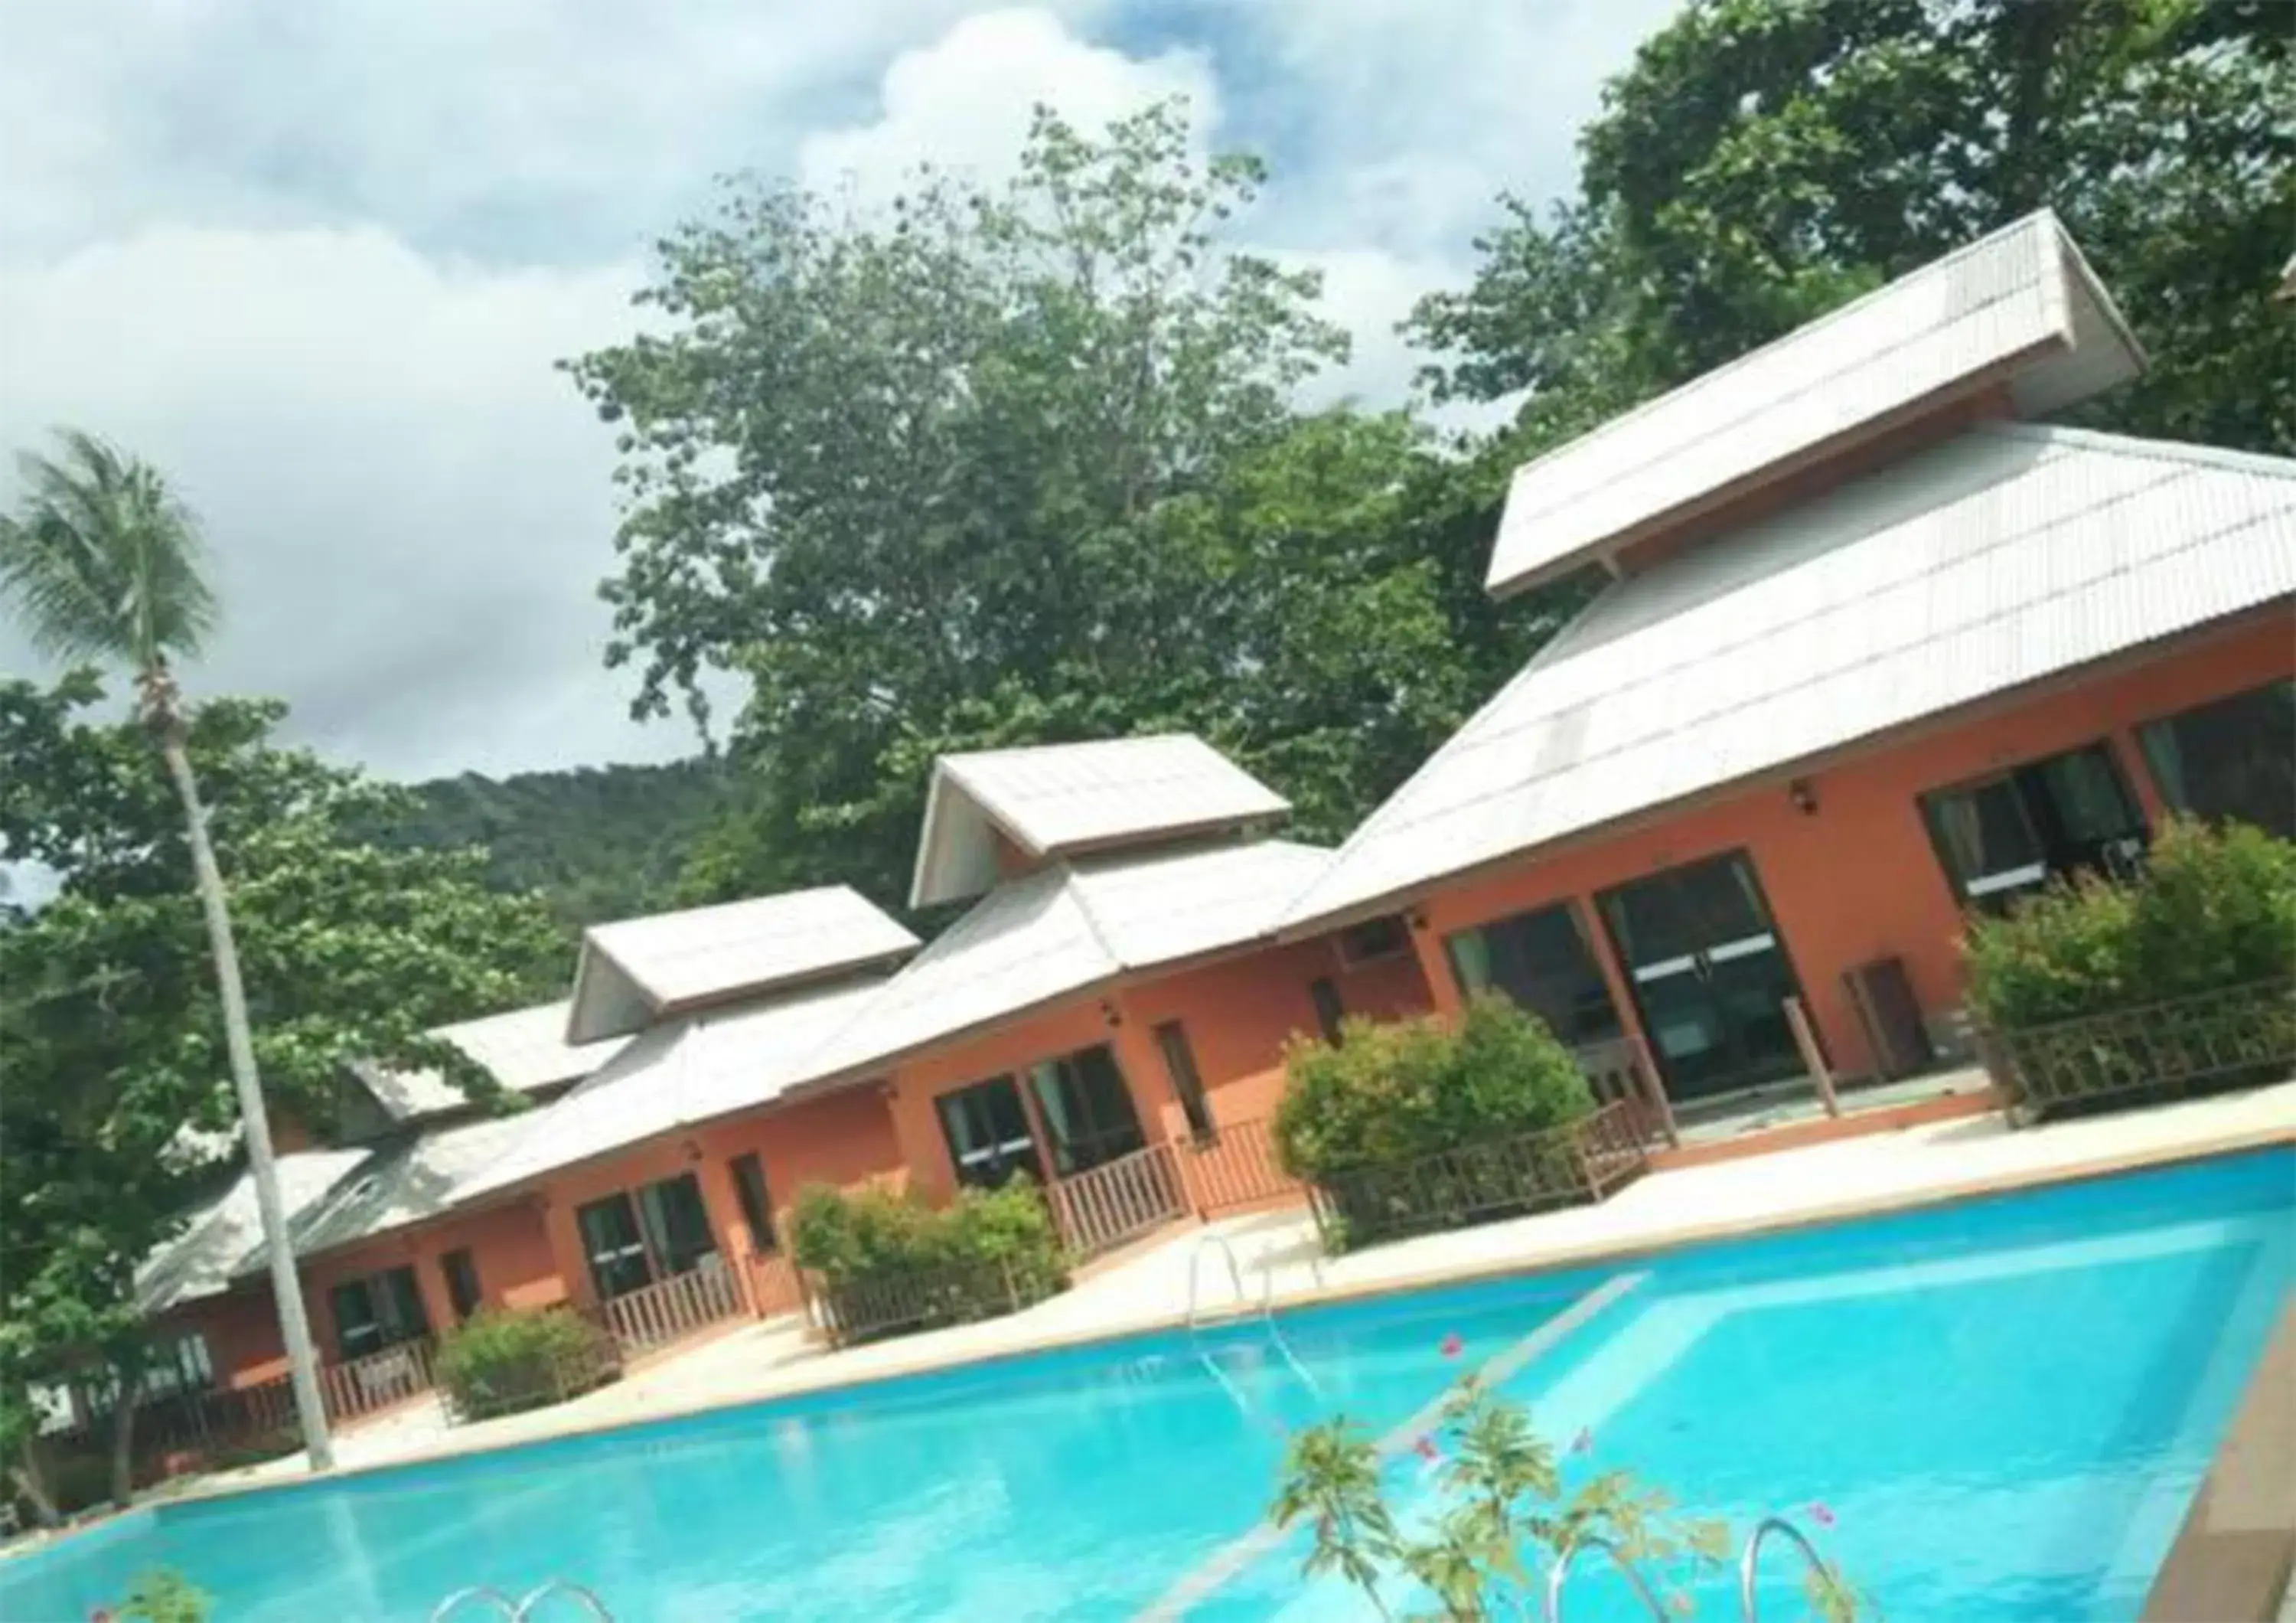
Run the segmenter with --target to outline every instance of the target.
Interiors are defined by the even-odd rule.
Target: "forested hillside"
[[[540,890],[554,915],[572,931],[588,924],[667,908],[682,864],[700,831],[725,803],[728,778],[720,762],[696,758],[661,765],[624,765],[521,774],[499,780],[472,772],[413,786],[420,808],[414,818],[387,831],[393,842],[423,848],[480,844],[488,851],[488,882],[497,890]]]

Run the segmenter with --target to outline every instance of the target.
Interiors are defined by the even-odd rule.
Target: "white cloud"
[[[1046,104],[1087,132],[1174,95],[1188,98],[1199,132],[1218,119],[1218,94],[1210,62],[1198,52],[1173,50],[1142,60],[1086,43],[1048,10],[1014,9],[980,13],[958,22],[933,43],[896,56],[883,75],[877,117],[866,123],[816,134],[800,146],[799,174],[805,185],[825,194],[848,190],[865,202],[884,202],[922,162],[993,185],[1013,172],[1036,104]]]
[[[0,444],[33,445],[57,422],[92,426],[163,467],[202,516],[230,614],[225,635],[196,680],[210,689],[286,694],[296,704],[296,732],[332,752],[407,775],[685,752],[693,741],[681,728],[638,729],[623,719],[627,682],[599,666],[608,616],[594,589],[611,564],[611,442],[554,360],[627,333],[634,269],[499,271],[432,263],[381,231],[176,229],[88,248],[42,267],[0,270],[0,331],[8,334],[12,386],[0,402]]]

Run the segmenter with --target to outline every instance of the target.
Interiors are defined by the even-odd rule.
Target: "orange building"
[[[1099,1251],[1172,1218],[1267,1194],[1265,1133],[1290,1035],[1437,1007],[1494,986],[1538,1011],[1581,1054],[1631,1052],[1675,1103],[1710,1108],[1821,1063],[1848,1084],[1945,1067],[1966,1052],[1957,938],[1964,917],[2079,870],[2128,871],[2169,812],[2248,819],[2296,835],[2296,462],[2033,424],[2134,375],[2144,358],[2077,250],[2046,212],[2008,227],[1538,459],[1515,476],[1488,580],[1500,594],[1596,566],[1611,584],[1333,853],[1274,836],[1284,801],[1194,737],[1144,737],[947,756],[934,766],[910,902],[972,905],[927,947],[849,890],[816,890],[601,927],[586,936],[570,1002],[456,1028],[467,1050],[543,1103],[509,1120],[479,1121],[439,1078],[361,1077],[381,1149],[287,1158],[315,1321],[330,1358],[349,1364],[490,1305],[574,1301],[641,1349],[706,1322],[794,1305],[776,1215],[804,1183],[902,1182],[933,1199],[1024,1171],[1044,1184],[1072,1247]],[[184,1379],[269,1380],[280,1361],[256,1275],[250,1205],[235,1190],[146,1272],[150,1305],[201,1337]]]
[[[1964,919],[2073,871],[2128,871],[2169,812],[2244,819],[2295,834],[2296,462],[2016,421],[2072,405],[2136,373],[2144,358],[2076,248],[2046,211],[2020,222],[1639,408],[1518,471],[1494,551],[1489,587],[1505,594],[1591,565],[1614,577],[1605,591],[1359,828],[1286,914],[1290,934],[1402,909],[1438,1002],[1495,985],[1541,1012],[1572,1043],[1636,1040],[1675,1101],[1715,1101],[1806,1070],[1787,1006],[1806,1009],[1824,1064],[1850,1081],[1918,1073],[1966,1050],[1957,937]]]

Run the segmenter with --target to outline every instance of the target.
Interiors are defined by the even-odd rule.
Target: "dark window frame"
[[[1495,990],[1548,1025],[1557,1041],[1569,1049],[1588,1048],[1623,1040],[1629,1028],[1578,900],[1565,896],[1494,918],[1448,933],[1444,938],[1445,957],[1455,985],[1464,999],[1480,990]],[[1557,916],[1567,925],[1577,949],[1586,983],[1571,992],[1566,1024],[1557,1025],[1554,1012],[1540,1000],[1517,996],[1500,975],[1491,974],[1478,987],[1463,960],[1463,938],[1472,935],[1485,939],[1481,950],[1488,963],[1496,958],[1488,939],[1504,932],[1527,933],[1536,922]]]
[[[1193,1138],[1201,1144],[1217,1142],[1218,1129],[1183,1021],[1176,1018],[1157,1024],[1152,1030],[1173,1095],[1180,1106]]]
[[[2121,875],[2139,858],[2152,834],[2128,766],[2110,737],[2093,737],[1918,793],[1914,800],[1940,876],[1956,909],[1997,913],[2050,883],[2086,870]],[[1948,803],[1958,799],[1974,803],[1978,795],[2007,787],[2033,850],[2033,861],[1964,877],[1944,819]],[[2101,762],[2119,807],[2121,833],[2085,839],[2069,829],[2066,807],[2058,804],[2048,769],[2081,757]]]
[[[2181,760],[2186,746],[2173,732],[2179,724],[2207,723],[2241,707],[2262,704],[2271,708],[2276,697],[2279,715],[2265,717],[2267,725],[2296,710],[2296,677],[2280,677],[2144,720],[2133,729],[2139,757],[2161,803],[2177,813],[2216,823],[2239,820],[2282,838],[2296,839],[2296,789],[2284,783],[2266,795],[2265,815],[2258,818],[2252,806],[2226,810],[2196,806],[2191,795],[2193,772]],[[2265,756],[2285,773],[2296,756],[2282,741],[2267,736]]]
[[[773,1222],[769,1190],[759,1153],[752,1150],[730,1158],[726,1166],[733,1183],[738,1206],[750,1232],[753,1253],[762,1256],[778,1252],[780,1243]]]
[[[483,1293],[472,1248],[467,1245],[441,1253],[438,1259],[440,1273],[458,1322],[467,1322],[483,1304]]]
[[[1027,1090],[1049,1159],[1058,1176],[1074,1176],[1146,1148],[1146,1134],[1129,1083],[1110,1043],[1087,1045],[1029,1065],[1027,1074]]]
[[[1344,1022],[1347,1011],[1335,979],[1328,976],[1316,976],[1308,980],[1308,992],[1322,1041],[1331,1047],[1342,1046],[1344,1040]]]
[[[1340,928],[1335,934],[1339,960],[1344,969],[1353,969],[1394,960],[1412,952],[1409,926],[1401,913],[1375,915]],[[1374,944],[1359,945],[1368,935]]]
[[[1045,1180],[1045,1154],[1038,1127],[1029,1112],[1025,1093],[1016,1075],[1009,1070],[936,1095],[933,1103],[955,1180],[960,1186],[989,1189],[1003,1187],[1017,1172],[1025,1172],[1040,1185]],[[952,1120],[967,1113],[972,1101],[986,1101],[1000,1090],[1010,1093],[1021,1135],[996,1138],[978,1151],[962,1149]],[[989,1122],[991,1137],[1000,1130]]]
[[[401,1264],[336,1282],[329,1288],[329,1305],[339,1362],[348,1363],[430,1335],[431,1329],[413,1264]],[[365,1310],[355,1319],[344,1312],[347,1304],[357,1304]]]

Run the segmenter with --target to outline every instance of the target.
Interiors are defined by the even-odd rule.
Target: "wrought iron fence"
[[[604,1324],[627,1355],[672,1343],[717,1322],[739,1316],[743,1310],[731,1270],[714,1255],[691,1270],[604,1300],[600,1306]]]
[[[894,1335],[967,1322],[1017,1311],[1056,1293],[1066,1283],[1060,1276],[999,1262],[873,1273],[840,1281],[816,1275],[808,1284],[818,1323],[833,1347],[843,1347]]]
[[[1077,1174],[1052,1180],[1044,1191],[1065,1248],[1078,1260],[1096,1256],[1187,1214],[1189,1207],[1173,1145],[1160,1141]]]
[[[1996,1080],[2012,1095],[2014,1118],[2029,1122],[2095,1103],[2277,1080],[2296,1070],[2296,985],[2272,982],[2241,985],[2126,1009],[2009,1030],[1981,1030],[1979,1045]]]
[[[1598,1105],[1621,1104],[1626,1107],[1620,1116],[1646,1146],[1679,1146],[1680,1139],[1674,1113],[1641,1037],[1629,1034],[1605,1042],[1574,1049],[1571,1056],[1587,1079]]]
[[[1604,1105],[1578,1121],[1523,1137],[1346,1169],[1317,1180],[1312,1192],[1314,1215],[1327,1248],[1337,1249],[1597,1200],[1647,1167],[1647,1150],[1635,1104],[1622,1099]]]

